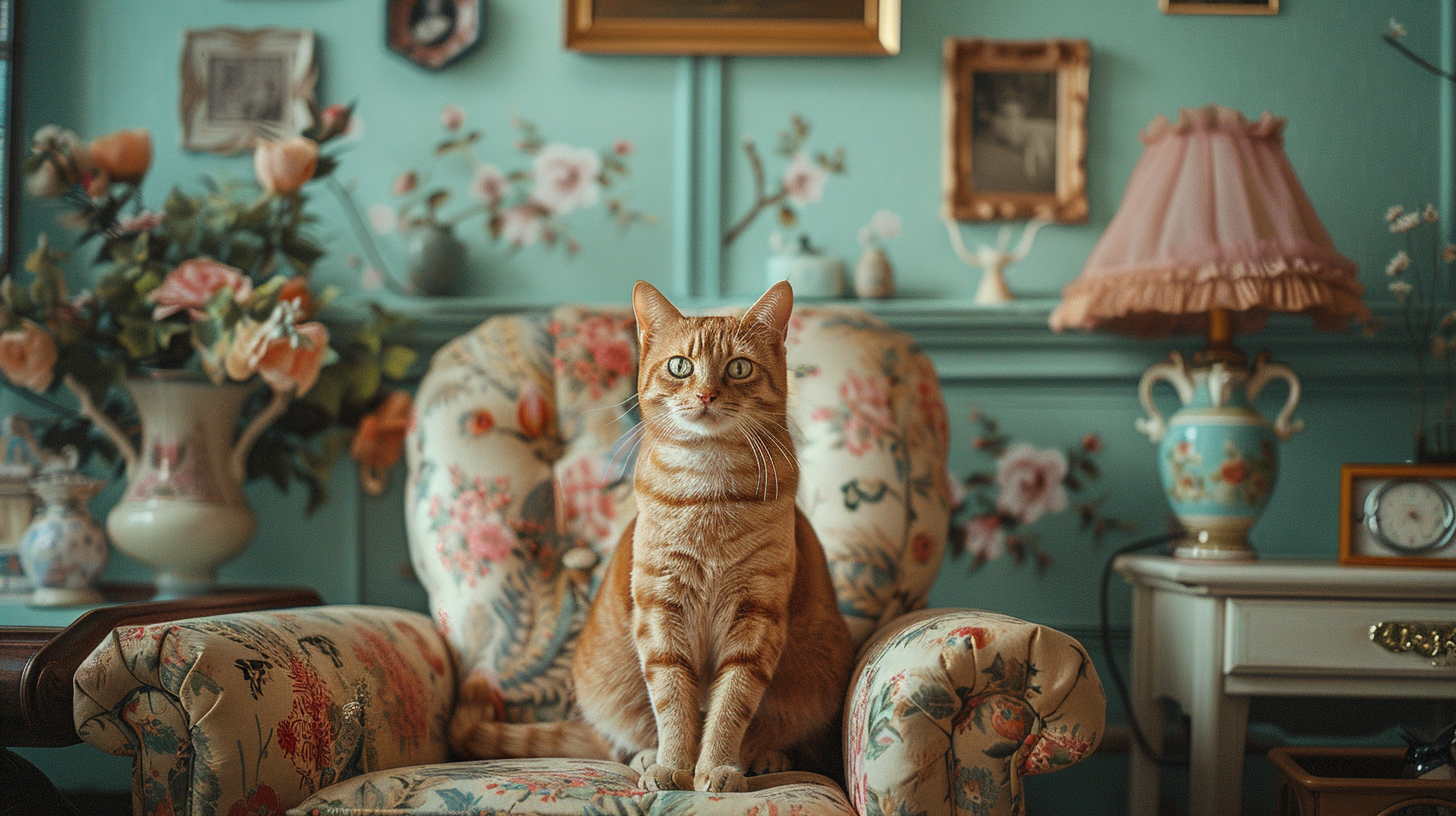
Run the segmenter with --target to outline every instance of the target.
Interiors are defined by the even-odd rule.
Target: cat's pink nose
[[[711,392],[699,393],[698,397],[704,406],[706,406],[715,401],[718,395],[714,392],[710,391]]]

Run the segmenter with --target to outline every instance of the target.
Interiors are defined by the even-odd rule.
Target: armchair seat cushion
[[[856,816],[842,790],[828,779],[810,774],[793,774],[791,782],[759,792],[712,794],[690,791],[647,792],[637,788],[638,773],[623,764],[595,760],[533,759],[529,760],[496,760],[422,765],[366,774],[321,790],[288,813],[294,816],[380,816],[409,813],[413,816],[476,816],[480,814],[510,813],[519,816],[757,816]]]

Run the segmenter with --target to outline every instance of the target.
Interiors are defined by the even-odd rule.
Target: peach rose
[[[275,390],[295,389],[295,394],[301,396],[307,393],[317,380],[328,345],[328,330],[319,322],[310,322],[296,325],[291,332],[283,328],[285,307],[280,304],[268,321],[260,322],[245,317],[235,326],[233,340],[227,351],[224,364],[227,375],[235,380],[245,380],[256,373]]]
[[[265,190],[284,195],[295,193],[312,178],[317,167],[318,155],[318,144],[305,136],[297,136],[281,141],[260,141],[255,151],[254,162],[257,179]]]
[[[93,140],[90,146],[90,158],[96,169],[114,181],[125,182],[140,182],[145,175],[152,161],[152,144],[149,131],[143,128],[119,131]]]
[[[298,319],[308,321],[316,313],[316,307],[311,293],[308,288],[308,282],[306,278],[300,277],[294,277],[285,282],[278,292],[278,300],[282,302],[293,302],[296,308]]]
[[[376,409],[362,418],[351,445],[351,455],[360,465],[361,482],[366,491],[374,495],[381,495],[387,486],[387,471],[397,463],[402,454],[413,405],[411,395],[402,391],[391,391]]]
[[[217,291],[224,288],[232,289],[234,302],[244,303],[252,296],[252,282],[239,270],[204,256],[183,262],[168,275],[161,285],[150,293],[149,298],[154,304],[153,320],[162,320],[184,309],[192,310],[194,318],[200,318],[200,311]]]
[[[26,387],[38,392],[43,392],[49,388],[54,376],[54,367],[58,358],[58,351],[51,335],[36,323],[26,320],[18,327],[0,333],[0,372],[15,385]]]

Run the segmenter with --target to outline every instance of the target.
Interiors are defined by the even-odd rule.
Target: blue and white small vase
[[[42,506],[22,535],[19,552],[22,568],[34,586],[30,604],[34,606],[67,606],[99,603],[103,598],[93,584],[107,563],[109,553],[106,532],[90,513],[87,504],[106,483],[102,480],[89,478],[73,470],[40,475],[31,481],[31,488],[42,501]]]
[[[1136,427],[1158,444],[1161,481],[1171,507],[1189,535],[1174,550],[1175,557],[1232,561],[1252,560],[1258,557],[1248,542],[1248,533],[1263,512],[1276,483],[1278,464],[1277,442],[1286,441],[1303,428],[1303,422],[1291,417],[1300,397],[1300,382],[1292,370],[1261,355],[1252,371],[1219,362],[1191,369],[1178,352],[1173,352],[1168,360],[1147,368],[1139,385],[1139,398],[1148,416],[1137,420]],[[1286,379],[1290,393],[1276,421],[1272,424],[1249,405],[1273,379]],[[1165,422],[1151,400],[1151,388],[1160,379],[1175,387],[1183,406]]]

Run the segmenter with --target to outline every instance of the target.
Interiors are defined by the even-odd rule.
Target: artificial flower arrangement
[[[1026,529],[1044,517],[1068,510],[1069,494],[1080,494],[1101,475],[1096,459],[1104,447],[1099,435],[1087,433],[1079,446],[1063,451],[1055,448],[1042,449],[1026,442],[1014,442],[1002,431],[997,420],[977,410],[971,413],[970,421],[980,425],[981,432],[972,441],[973,447],[994,459],[994,471],[978,471],[961,480],[951,477],[952,503],[949,543],[953,558],[970,552],[973,570],[1008,553],[1018,565],[1030,557],[1040,573],[1052,565],[1053,559],[1035,532]],[[1109,532],[1133,530],[1132,524],[1102,513],[1103,497],[1080,501],[1076,507],[1081,527],[1098,544]]]
[[[316,317],[337,291],[313,289],[309,275],[325,251],[308,235],[307,187],[335,171],[337,158],[320,150],[349,130],[353,106],[333,105],[321,111],[310,129],[297,137],[259,143],[254,155],[255,182],[202,180],[203,191],[194,195],[174,186],[159,210],[143,203],[142,187],[153,158],[147,130],[125,130],[87,142],[56,125],[37,131],[25,167],[29,193],[68,204],[62,223],[79,231],[76,248],[91,250],[100,273],[93,287],[72,298],[61,263],[66,256],[52,247],[44,233],[24,266],[34,277],[27,287],[8,277],[0,290],[0,371],[13,385],[41,393],[65,384],[128,429],[137,423],[118,386],[128,374],[157,369],[193,369],[215,382],[263,380],[273,391],[293,394],[287,410],[254,445],[247,461],[248,478],[266,476],[285,491],[294,479],[307,485],[310,511],[323,502],[330,465],[347,446],[360,461],[366,487],[378,487],[381,474],[399,458],[408,412],[406,394],[384,388],[384,379],[402,380],[417,355],[407,347],[387,342],[402,322],[376,308],[367,322],[333,334]],[[253,410],[266,398],[254,395]]]
[[[769,191],[764,164],[754,139],[750,136],[744,138],[742,145],[753,175],[754,201],[746,212],[723,234],[723,246],[731,245],[756,219],[765,209],[776,209],[779,225],[787,229],[798,225],[797,209],[822,200],[824,186],[831,174],[843,174],[847,170],[845,152],[841,146],[829,154],[819,152],[811,157],[805,146],[811,131],[811,123],[795,113],[791,118],[789,130],[781,131],[775,153],[789,161],[775,189]],[[806,235],[800,234],[798,245],[809,254],[815,252]],[[785,245],[777,231],[772,238],[775,250],[783,252]]]
[[[507,170],[480,158],[475,149],[485,135],[479,130],[465,130],[465,114],[459,107],[447,104],[442,111],[443,137],[431,152],[431,163],[423,169],[407,169],[395,179],[391,190],[399,200],[396,207],[378,203],[369,208],[369,221],[379,235],[396,230],[403,234],[425,227],[448,229],[481,215],[486,233],[494,240],[504,240],[512,250],[541,244],[551,248],[561,244],[570,255],[579,251],[580,245],[571,235],[562,217],[605,203],[607,214],[624,230],[634,222],[651,220],[650,216],[629,207],[623,198],[602,194],[629,173],[627,160],[634,150],[632,142],[618,138],[609,149],[599,151],[546,140],[534,124],[516,116],[511,123],[519,133],[513,147],[530,160],[529,167]],[[456,206],[457,196],[446,180],[454,170],[464,170],[469,179],[464,192],[471,202]]]

